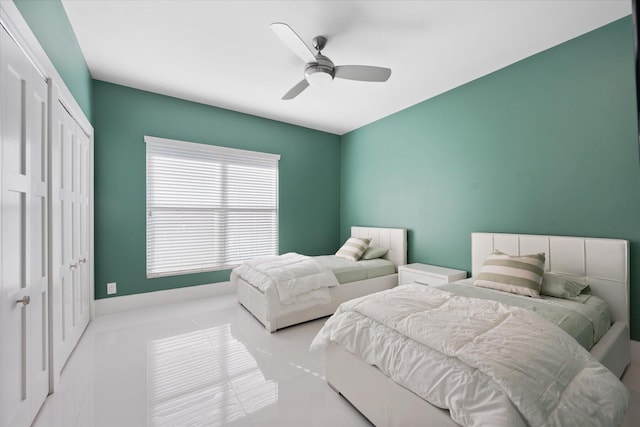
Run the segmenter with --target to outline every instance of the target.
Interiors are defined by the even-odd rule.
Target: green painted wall
[[[278,154],[282,156],[279,165],[279,248],[281,253],[292,251],[313,255],[332,253],[339,247],[340,136],[226,110],[94,80],[95,172],[95,223],[96,299],[106,298],[106,283],[116,281],[118,286],[118,296],[229,280],[229,271],[214,272],[150,279],[146,279],[145,216],[145,152],[144,135],[148,135]]]
[[[631,241],[631,294],[632,338],[640,340],[640,163],[638,154],[631,17],[628,17],[345,135],[342,139],[341,179],[341,237],[345,238],[353,224],[409,228],[409,261],[430,263],[467,270],[471,269],[470,232],[484,231],[622,238]]]
[[[91,92],[92,82],[90,73],[73,30],[60,0],[14,0],[15,4],[48,56],[88,119],[92,122],[92,96]]]

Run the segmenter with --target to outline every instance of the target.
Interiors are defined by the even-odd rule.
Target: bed
[[[397,266],[406,264],[407,258],[407,238],[405,229],[393,228],[361,227],[355,225],[351,230],[351,236],[371,239],[370,246],[382,247],[389,250],[382,258],[392,263],[394,267],[393,271],[383,276],[352,281],[329,288],[330,301],[326,303],[313,305],[304,304],[285,306],[267,300],[265,293],[243,279],[236,274],[232,273],[231,282],[236,286],[238,302],[243,306],[258,320],[263,324],[268,332],[273,332],[285,327],[331,315],[342,302],[365,295],[391,288],[396,286],[398,282],[397,273]]]
[[[486,258],[495,250],[515,255],[543,252],[547,254],[545,270],[578,277],[585,277],[592,294],[607,302],[610,310],[611,326],[591,349],[589,353],[612,373],[611,378],[620,377],[630,362],[629,311],[629,283],[628,242],[624,240],[591,238],[490,233],[472,233],[472,276],[476,276]],[[373,365],[366,363],[358,356],[331,342],[325,348],[326,364],[326,379],[329,386],[342,395],[372,422],[377,426],[403,425],[456,426],[449,411],[432,405],[413,392],[397,383]]]

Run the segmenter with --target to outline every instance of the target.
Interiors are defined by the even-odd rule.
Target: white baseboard
[[[95,316],[98,316],[142,308],[209,297],[231,294],[235,293],[236,289],[230,282],[220,282],[216,283],[186,287],[139,294],[107,298],[94,301],[94,310]]]
[[[636,341],[632,340],[630,341],[631,347],[631,365],[638,366],[640,366],[640,341]]]

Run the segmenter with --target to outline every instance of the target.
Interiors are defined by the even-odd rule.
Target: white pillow
[[[362,256],[368,247],[371,240],[372,239],[366,238],[350,237],[341,248],[337,251],[335,255],[339,257],[353,261],[358,261]]]

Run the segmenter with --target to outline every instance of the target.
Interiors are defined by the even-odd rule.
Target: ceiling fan
[[[293,99],[310,85],[319,86],[325,85],[336,78],[370,82],[384,82],[388,80],[391,74],[391,69],[381,67],[360,65],[347,65],[337,66],[327,57],[321,54],[327,42],[326,37],[320,36],[313,37],[313,43],[316,53],[311,50],[294,31],[291,27],[284,23],[277,22],[270,25],[274,32],[284,43],[290,49],[306,63],[305,70],[305,78],[290,89],[281,99],[286,100]]]

